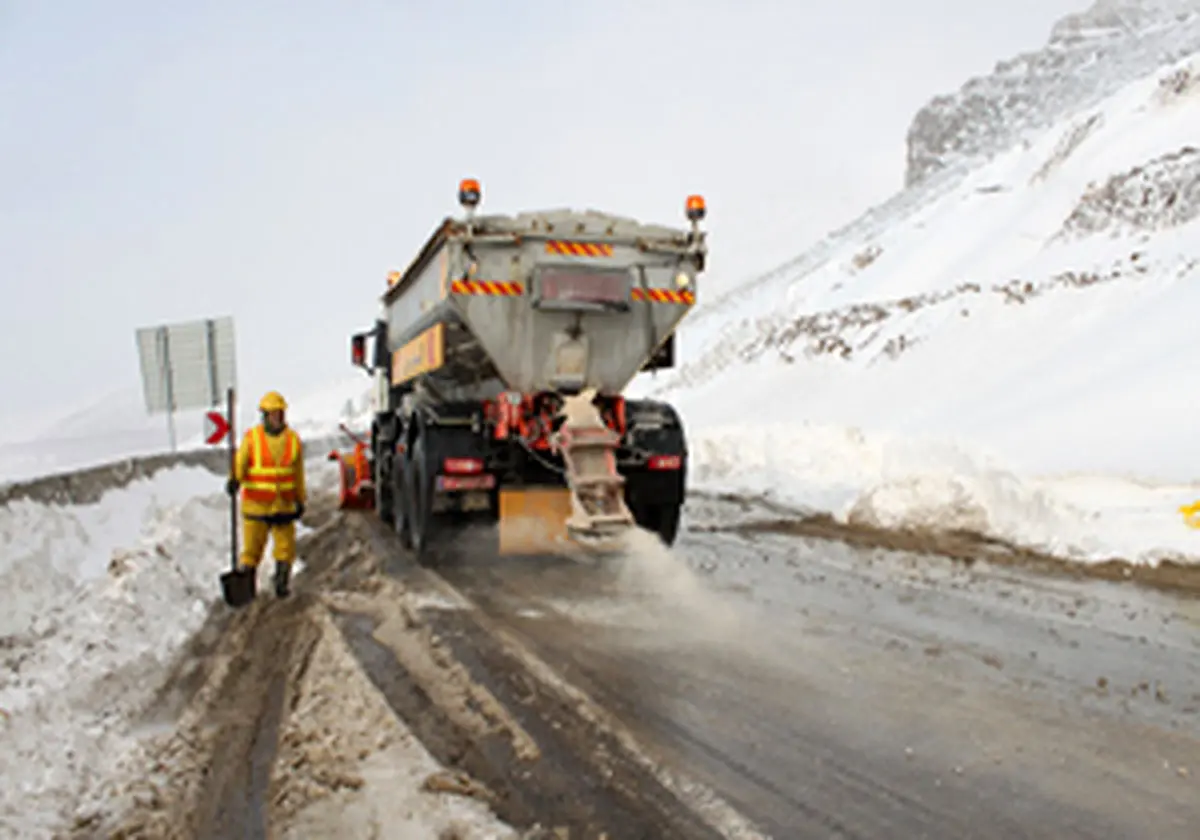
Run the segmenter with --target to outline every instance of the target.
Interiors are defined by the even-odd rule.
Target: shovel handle
[[[236,471],[236,457],[237,451],[235,415],[235,391],[231,386],[227,391],[227,413],[229,429],[228,434],[229,474],[232,478]],[[238,535],[237,492],[230,494],[230,565],[231,571],[236,571],[238,566]]]

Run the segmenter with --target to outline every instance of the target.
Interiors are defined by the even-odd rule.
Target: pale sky
[[[349,374],[347,335],[372,321],[388,269],[403,267],[444,215],[457,212],[456,183],[466,175],[482,180],[485,213],[563,206],[590,207],[681,225],[683,198],[693,191],[708,197],[712,284],[728,282],[771,267],[903,186],[904,133],[919,106],[1019,51],[1040,47],[1056,18],[1086,6],[1085,0],[679,0],[404,2],[313,0],[196,3],[0,0],[0,283],[8,301],[0,314],[0,424],[9,429],[140,384],[133,333],[139,326],[229,314],[236,320],[240,390],[300,393]]]

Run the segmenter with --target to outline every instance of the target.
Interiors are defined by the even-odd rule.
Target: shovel
[[[256,598],[256,587],[257,569],[238,570],[238,531],[237,494],[230,495],[230,523],[231,527],[230,558],[231,570],[219,576],[224,600],[230,607],[237,608],[244,607]],[[234,390],[230,387],[227,392],[227,401],[230,466],[229,474],[233,476],[237,451],[234,418]]]
[[[237,566],[236,548],[231,570],[221,575],[220,580],[224,600],[230,607],[241,608],[252,602],[256,596],[256,569],[238,570]]]

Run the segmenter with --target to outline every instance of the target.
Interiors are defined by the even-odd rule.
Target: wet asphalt
[[[648,550],[605,564],[461,554],[441,574],[562,674],[611,711],[656,756],[710,786],[765,833],[777,838],[1175,838],[1200,839],[1200,602],[1119,584],[1044,578],[1016,570],[789,537],[685,532],[672,552]],[[688,512],[692,523],[733,515],[711,501]]]

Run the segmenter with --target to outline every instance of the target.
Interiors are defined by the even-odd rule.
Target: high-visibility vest
[[[270,504],[279,499],[288,503],[296,502],[295,463],[300,447],[298,436],[289,428],[283,431],[286,441],[284,454],[281,464],[274,463],[264,427],[260,425],[250,432],[252,436],[249,461],[242,485],[242,500],[262,504]]]

